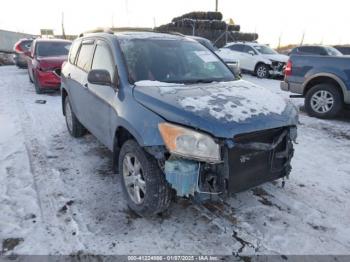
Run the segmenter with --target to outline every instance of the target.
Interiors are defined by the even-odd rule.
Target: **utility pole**
[[[215,5],[216,3],[215,7],[215,11],[218,12],[218,0],[215,0]]]
[[[65,31],[64,26],[64,12],[62,12],[61,21],[62,31],[62,35],[63,39],[66,39]]]
[[[277,49],[279,50],[281,46],[281,43],[282,33],[281,33],[278,40],[278,48]]]
[[[304,41],[305,35],[305,30],[302,35],[301,42],[300,41],[300,46],[302,46]]]

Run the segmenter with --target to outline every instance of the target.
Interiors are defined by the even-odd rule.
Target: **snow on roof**
[[[131,32],[120,32],[116,33],[116,35],[122,38],[139,39],[157,38],[160,39],[164,38],[169,39],[183,39],[184,37],[180,35],[171,34],[154,32],[133,32],[129,31]]]

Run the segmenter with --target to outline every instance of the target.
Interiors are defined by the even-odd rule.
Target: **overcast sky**
[[[14,1],[0,0],[0,29],[10,30],[38,34],[40,28],[53,28],[56,34],[61,34],[61,13],[64,12],[66,34],[76,34],[96,27],[127,26],[152,27],[167,23],[174,17],[190,11],[213,11],[215,7],[215,0],[87,0],[59,0],[55,1],[45,0],[18,0]],[[350,20],[350,0],[291,0],[287,1],[281,0],[219,0],[219,11],[223,13],[224,19],[233,18],[236,24],[241,25],[241,32],[258,32],[260,42],[277,46],[280,35],[282,44],[299,43],[304,31],[305,35],[304,43],[343,44],[350,43],[350,34],[349,30]]]

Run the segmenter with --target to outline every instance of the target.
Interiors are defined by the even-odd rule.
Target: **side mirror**
[[[247,52],[253,56],[255,55],[254,51],[250,51],[252,50],[249,51]]]
[[[94,69],[95,70],[91,70],[88,74],[88,82],[92,84],[101,85],[111,86],[112,84],[110,73],[106,70]]]

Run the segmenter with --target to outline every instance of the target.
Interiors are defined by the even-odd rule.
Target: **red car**
[[[55,90],[60,88],[61,79],[60,77],[62,64],[66,61],[71,43],[71,41],[58,39],[37,39],[32,43],[30,51],[27,55],[29,56],[28,63],[28,72],[30,81],[34,83],[35,87],[36,93],[41,93],[45,90]]]
[[[16,64],[18,68],[27,68],[27,57],[26,55],[30,49],[33,39],[20,39],[19,41],[15,43],[14,48],[15,53],[13,59],[14,57],[15,64]]]

